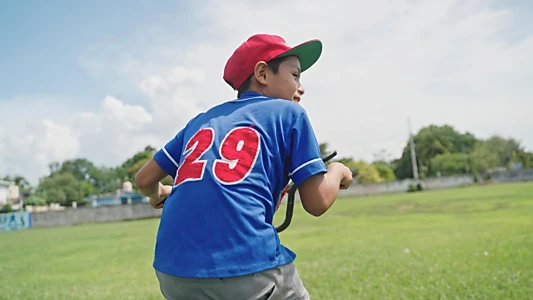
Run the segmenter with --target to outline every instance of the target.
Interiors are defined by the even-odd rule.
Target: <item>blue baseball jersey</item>
[[[154,268],[162,272],[177,276],[199,278],[221,278],[249,274],[292,262],[297,254],[281,244],[273,222],[273,217],[282,194],[291,179],[297,186],[311,176],[327,171],[321,156],[318,143],[306,112],[300,105],[290,101],[270,98],[256,93],[247,92],[238,99],[222,103],[195,117],[168,142],[154,157],[161,167],[174,178],[173,190],[166,201],[162,213],[155,246]]]

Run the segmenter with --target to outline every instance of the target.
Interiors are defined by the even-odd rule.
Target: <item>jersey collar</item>
[[[264,95],[256,92],[250,91],[242,93],[238,99],[253,98],[251,97],[255,98],[262,97],[267,97]]]
[[[239,98],[229,101],[231,102],[238,102],[255,99],[268,99],[268,97],[262,94],[255,92],[251,92],[245,92],[242,94],[241,94]]]

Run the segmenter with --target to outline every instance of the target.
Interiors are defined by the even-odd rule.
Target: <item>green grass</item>
[[[478,187],[467,187],[447,190],[385,195],[338,200],[327,214],[317,219],[305,214],[298,202],[292,224],[281,236],[282,242],[298,254],[296,264],[300,274],[313,299],[533,299],[533,183],[515,183]],[[158,219],[139,221],[88,225],[48,229],[34,229],[0,234],[0,299],[161,299],[151,264]],[[283,207],[276,218],[276,224],[281,224],[284,214]]]

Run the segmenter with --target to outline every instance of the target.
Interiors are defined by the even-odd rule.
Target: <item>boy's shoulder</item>
[[[268,110],[273,114],[280,116],[286,122],[290,123],[291,125],[297,121],[297,120],[302,118],[306,119],[308,118],[306,109],[299,104],[294,102],[283,99],[275,98],[270,98],[270,100],[264,102],[264,104]]]
[[[200,112],[190,119],[185,127],[196,127],[204,125],[213,119],[217,119],[222,116],[227,117],[234,115],[230,118],[234,119],[237,114],[247,115],[248,113],[257,114],[262,119],[272,117],[281,121],[287,125],[292,125],[301,117],[307,118],[307,112],[300,104],[283,99],[266,97],[258,97],[253,99],[234,99],[217,104],[202,112]]]

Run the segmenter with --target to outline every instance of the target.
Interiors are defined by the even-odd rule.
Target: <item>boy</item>
[[[237,99],[220,104],[190,120],[136,175],[136,184],[140,191],[149,198],[152,207],[163,208],[162,201],[166,198],[156,241],[154,265],[162,294],[168,299],[310,299],[293,264],[296,255],[289,249],[281,245],[272,219],[283,192],[291,179],[298,186],[302,205],[307,212],[314,216],[323,215],[334,202],[340,188],[346,189],[352,181],[352,172],[341,163],[332,163],[326,166],[321,159],[318,143],[305,110],[298,104],[304,91],[300,83],[300,75],[318,60],[322,51],[322,43],[314,39],[291,49],[279,35],[256,34],[237,48],[226,64],[223,78],[238,94]],[[174,178],[174,186],[163,186],[159,181],[169,174]]]

